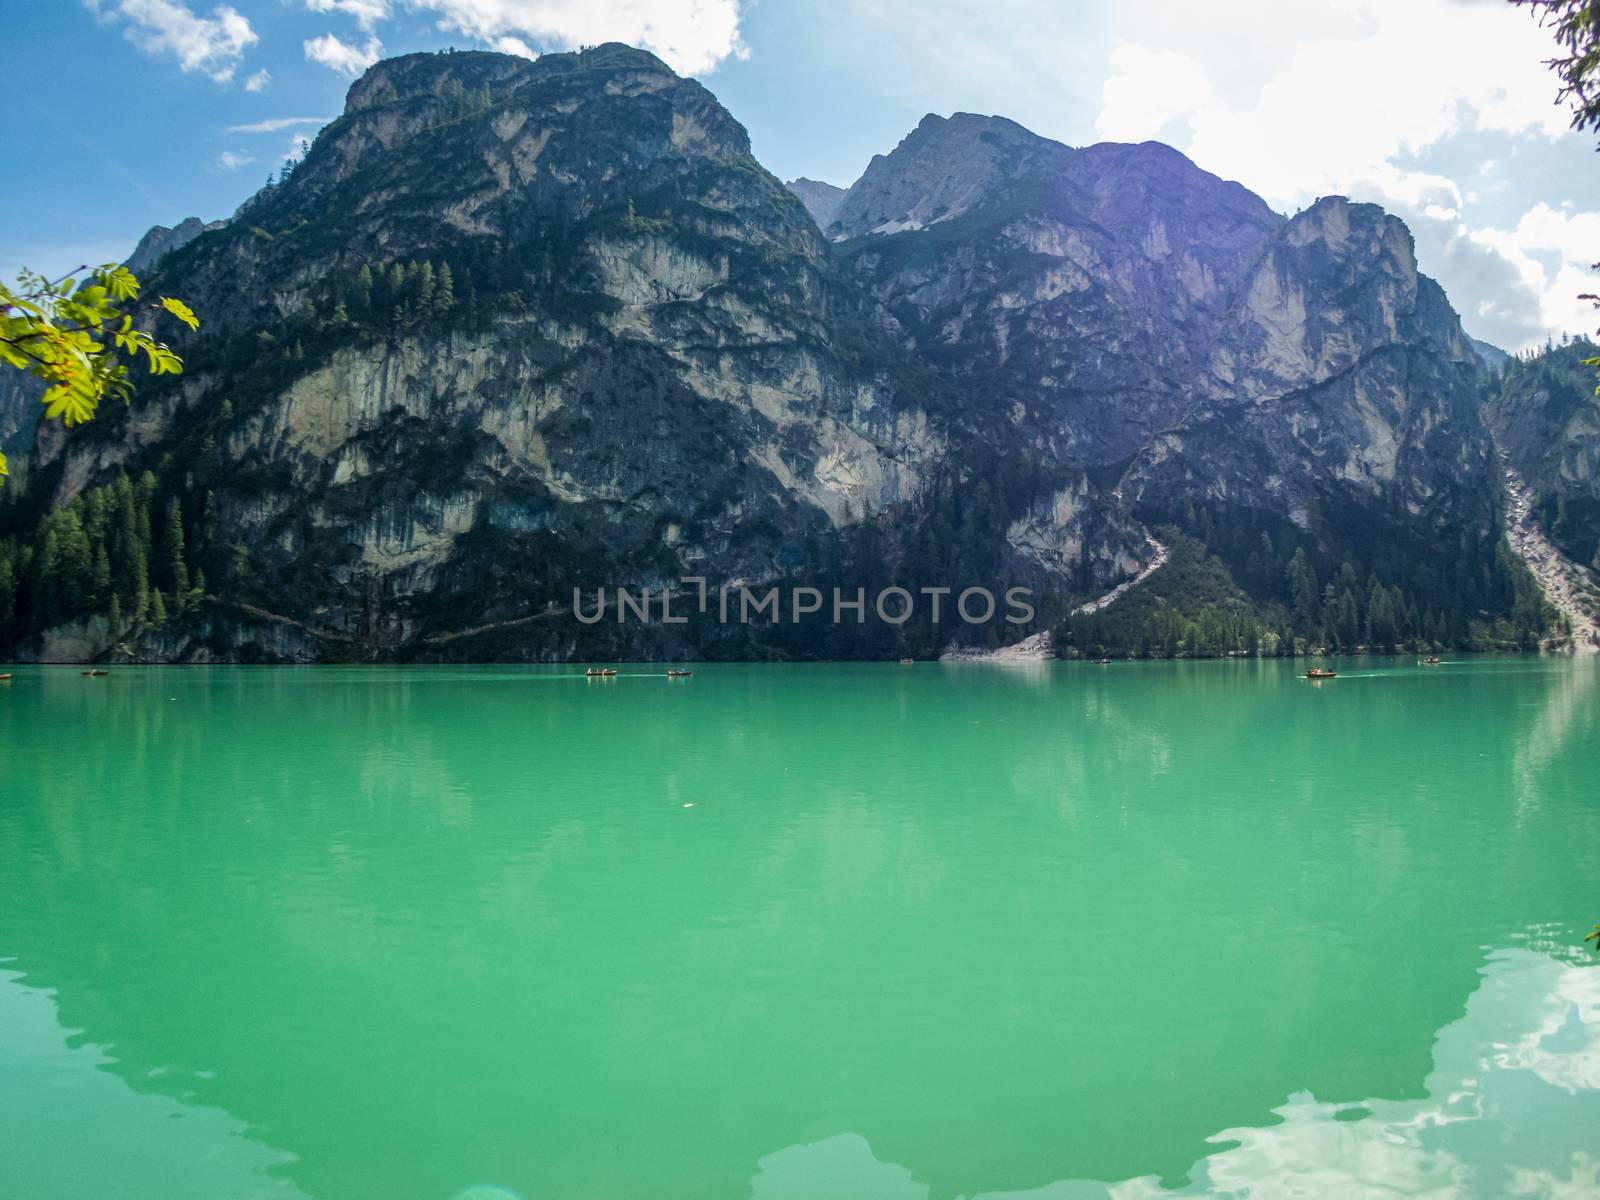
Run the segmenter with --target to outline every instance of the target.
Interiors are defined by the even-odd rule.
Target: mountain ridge
[[[248,200],[233,220],[165,253],[150,284],[188,298],[206,321],[181,380],[151,388],[134,410],[72,433],[40,431],[28,495],[0,525],[12,545],[10,638],[27,654],[128,652],[154,658],[848,656],[938,652],[952,637],[991,641],[1034,631],[909,625],[846,630],[528,622],[579,588],[661,586],[684,574],[748,583],[1035,587],[1040,630],[1146,566],[1151,522],[1170,524],[1220,554],[1248,592],[1272,644],[1323,642],[1346,593],[1398,595],[1412,634],[1464,638],[1511,615],[1515,565],[1503,563],[1479,363],[1439,287],[1418,272],[1405,226],[1379,209],[1329,197],[1292,219],[1159,143],[1066,148],[1000,117],[930,116],[840,195],[830,226],[751,156],[748,133],[706,89],[642,51],[613,44],[532,61],[486,52],[407,56],[374,64],[289,177]],[[21,560],[28,535],[75,542],[74,518],[111,578]],[[175,510],[175,532],[130,545],[96,517],[96,505]],[[117,600],[122,627],[42,625],[39,599],[60,592],[84,615]],[[1335,594],[1295,607],[1286,575],[1297,552]],[[152,587],[181,610],[158,627],[147,619]],[[187,559],[138,585],[138,557]],[[202,569],[208,591],[183,588]]]

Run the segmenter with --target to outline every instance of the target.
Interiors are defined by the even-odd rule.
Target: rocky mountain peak
[[[921,228],[952,219],[991,197],[1008,182],[1027,172],[1041,158],[1060,160],[1070,153],[1065,146],[1041,137],[1005,118],[958,112],[947,118],[930,113],[890,154],[874,156],[863,175],[843,199],[827,232],[837,240]]]
[[[823,181],[800,177],[786,183],[785,187],[799,198],[820,228],[825,229],[831,224],[848,190]]]
[[[162,257],[187,245],[205,232],[222,227],[226,223],[221,221],[207,223],[194,216],[183,219],[176,227],[154,226],[145,233],[126,262],[127,267],[137,274],[144,273],[153,268]]]

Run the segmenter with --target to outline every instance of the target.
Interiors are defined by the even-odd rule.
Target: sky
[[[1412,228],[1422,269],[1443,283],[1470,334],[1514,351],[1595,328],[1597,314],[1576,294],[1600,289],[1588,266],[1600,257],[1600,164],[1594,136],[1573,133],[1546,65],[1554,43],[1526,11],[1497,0],[1081,0],[1052,3],[958,0],[232,0],[0,0],[0,77],[7,79],[8,115],[0,172],[0,277],[124,258],[149,226],[228,216],[304,138],[340,112],[349,83],[377,58],[450,46],[532,55],[615,39],[642,46],[705,83],[749,130],[757,157],[784,180],[803,175],[847,186],[930,112],[1000,114],[1069,145],[1157,139],[1178,147],[1205,169],[1245,184],[1285,214],[1335,192],[1386,206]]]

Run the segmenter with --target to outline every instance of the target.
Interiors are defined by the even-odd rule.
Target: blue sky
[[[1238,0],[1198,6],[1185,0],[957,3],[943,0],[366,0],[5,0],[0,63],[13,103],[0,178],[0,205],[17,217],[0,231],[0,276],[124,257],[149,225],[229,215],[303,137],[340,111],[348,84],[375,57],[455,45],[530,54],[612,39],[642,45],[706,83],[750,130],[758,158],[784,179],[802,174],[846,185],[929,112],[997,112],[1069,145],[1159,137],[1219,174],[1243,182],[1285,213],[1333,191],[1384,204],[1413,228],[1423,269],[1444,283],[1469,332],[1514,350],[1597,323],[1575,293],[1596,289],[1587,265],[1600,257],[1600,169],[1593,138],[1571,133],[1545,66],[1552,44],[1526,13],[1497,0]]]

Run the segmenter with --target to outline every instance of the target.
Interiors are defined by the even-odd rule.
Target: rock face
[[[1490,343],[1468,336],[1466,340],[1487,370],[1498,374],[1510,361],[1511,355],[1504,350]]]
[[[846,193],[846,189],[824,182],[801,177],[788,182],[784,186],[799,198],[819,228],[827,228],[832,222],[839,206]]]
[[[141,239],[125,265],[137,275],[143,274],[155,267],[164,256],[190,243],[203,233],[224,227],[225,222],[206,223],[195,217],[188,217],[173,228],[158,225],[151,228]]]
[[[1494,536],[1497,503],[1487,433],[1478,413],[1480,366],[1440,288],[1418,273],[1409,232],[1381,209],[1330,196],[1288,222],[1239,185],[1219,180],[1161,144],[1098,145],[1076,150],[1035,137],[1009,121],[959,114],[948,121],[928,118],[892,154],[876,159],[839,209],[833,228],[849,267],[888,311],[907,346],[967,383],[975,401],[998,408],[1018,435],[1102,482],[1094,503],[1174,519],[1197,504],[1282,518],[1342,549],[1383,529],[1418,546],[1466,529],[1476,543]]]
[[[1438,286],[1418,273],[1406,228],[1376,208],[1329,197],[1292,220],[1157,143],[1066,148],[998,117],[929,117],[846,192],[808,179],[783,186],[751,157],[747,133],[704,88],[639,50],[613,45],[531,60],[489,53],[411,55],[371,67],[288,181],[262,191],[225,226],[140,248],[159,257],[152,285],[185,298],[205,320],[182,379],[68,437],[47,426],[34,449],[33,488],[59,506],[119,475],[147,472],[153,512],[177,500],[191,569],[203,567],[213,599],[132,648],[151,658],[568,657],[577,654],[888,653],[890,643],[805,642],[800,634],[546,620],[578,587],[653,586],[690,574],[718,583],[1029,584],[1039,596],[1035,631],[1150,565],[1149,521],[1175,522],[1243,568],[1263,534],[1422,590],[1499,535],[1480,363]],[[921,629],[918,650],[942,648],[949,630]]]
[[[1582,339],[1549,349],[1529,360],[1511,359],[1488,408],[1503,451],[1529,488],[1531,509],[1562,553],[1591,570],[1600,570],[1600,397],[1595,394],[1595,370],[1582,361],[1600,356],[1600,347]]]
[[[889,155],[874,155],[865,172],[840,203],[827,232],[837,239],[922,229],[954,219],[977,207],[991,207],[1029,179],[1045,178],[1060,171],[1071,153],[1066,147],[1040,137],[1003,118],[958,113],[946,119],[930,113]]]

